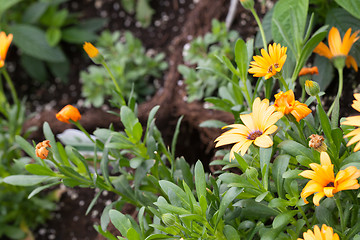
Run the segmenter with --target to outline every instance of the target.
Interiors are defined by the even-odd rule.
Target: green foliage
[[[151,23],[152,17],[155,12],[151,7],[150,4],[150,0],[120,0],[122,6],[125,10],[127,12],[131,14],[135,13],[136,20],[139,21],[144,28],[148,27]]]
[[[221,23],[216,20],[212,20],[212,32],[207,34],[203,37],[197,37],[184,47],[183,54],[184,60],[187,65],[179,65],[178,70],[183,76],[186,84],[186,88],[188,95],[188,101],[199,100],[211,96],[217,95],[216,90],[223,86],[226,86],[227,82],[225,78],[213,73],[215,72],[225,75],[229,75],[227,69],[218,58],[224,56],[228,57],[231,61],[235,59],[232,50],[235,45],[235,41],[238,37],[238,34],[234,31],[228,31],[225,26],[225,23]],[[190,68],[193,64],[199,69]]]
[[[140,40],[136,38],[129,32],[122,33],[118,32],[111,33],[105,30],[101,35],[96,45],[105,59],[123,93],[127,100],[132,93],[138,102],[141,102],[154,93],[155,89],[153,82],[154,78],[159,78],[167,67],[167,63],[163,61],[165,56],[162,52],[152,57],[147,54]],[[115,97],[118,96],[114,92],[112,82],[106,70],[101,66],[95,66],[91,65],[87,71],[82,71],[80,75],[83,85],[82,94],[86,99],[86,104],[91,104],[97,107],[101,106],[109,96]],[[134,90],[133,94],[132,89]]]
[[[38,1],[5,1],[7,4],[0,4],[3,8],[7,10],[3,15],[4,22],[1,28],[14,35],[13,42],[21,51],[20,62],[22,66],[30,77],[41,82],[46,82],[50,74],[61,79],[63,81],[67,81],[69,70],[70,69],[68,57],[65,55],[68,51],[64,48],[63,43],[75,45],[83,44],[84,41],[93,41],[97,39],[95,32],[101,28],[105,22],[105,19],[96,18],[79,21],[79,13],[71,13],[60,5],[68,0],[54,1]],[[4,10],[0,9],[0,15]]]

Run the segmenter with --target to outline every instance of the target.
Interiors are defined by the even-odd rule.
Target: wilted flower
[[[357,128],[344,136],[344,138],[347,138],[353,136],[349,141],[347,144],[347,146],[349,146],[357,142],[359,142],[355,145],[354,149],[354,152],[358,151],[360,148],[360,141],[359,143],[360,137],[360,128]],[[347,117],[344,122],[340,123],[343,125],[346,125],[360,127],[360,116],[350,116],[352,117]],[[353,102],[352,107],[359,112],[360,112],[360,94],[358,93],[356,94],[354,94],[355,101],[354,99]]]
[[[0,32],[0,68],[4,66],[6,57],[8,50],[9,47],[12,41],[13,37],[12,33],[11,35],[10,33],[7,37],[5,32]]]
[[[299,71],[299,76],[310,75],[314,75],[314,74],[318,75],[319,74],[318,69],[315,65],[314,67],[308,68],[305,67],[301,69],[300,73]]]
[[[46,140],[37,144],[35,150],[36,156],[42,159],[46,159],[48,155],[49,152],[47,148],[51,148],[50,141],[48,140]]]
[[[74,107],[71,105],[67,105],[56,114],[56,118],[60,121],[66,123],[70,123],[69,120],[71,120],[75,122],[79,121],[81,119],[81,115],[79,111],[76,107]]]
[[[335,193],[344,190],[358,189],[360,186],[357,179],[360,175],[360,171],[354,166],[349,166],[344,170],[340,170],[334,178],[333,164],[331,162],[329,155],[325,152],[321,152],[320,159],[321,165],[314,163],[308,164],[312,170],[306,170],[299,174],[301,176],[306,178],[311,179],[302,190],[301,195],[305,203],[309,203],[306,199],[309,195],[315,194],[313,198],[313,203],[318,207],[320,201],[324,196],[329,197],[333,197]]]
[[[292,90],[290,90],[284,93],[282,91],[275,95],[275,101],[274,105],[277,111],[281,112],[285,115],[286,115],[290,114],[294,116],[298,122],[312,112],[307,106],[306,104],[300,102],[295,100],[294,94]]]
[[[223,128],[231,128],[229,131],[225,132],[214,141],[217,142],[216,147],[236,143],[232,148],[230,152],[230,159],[235,159],[234,152],[240,152],[243,156],[253,142],[257,147],[267,148],[273,145],[273,140],[268,136],[273,133],[277,130],[277,126],[273,125],[284,115],[280,112],[275,112],[275,106],[269,106],[269,100],[265,99],[261,101],[260,98],[256,98],[253,104],[253,113],[240,115],[241,120],[245,124],[234,124],[223,127]]]
[[[316,134],[311,134],[313,135],[310,135],[309,147],[310,147],[319,152],[326,152],[327,148],[326,144],[324,142],[324,137]]]
[[[348,69],[351,65],[357,72],[358,68],[356,61],[353,57],[348,54],[352,46],[359,38],[357,35],[360,31],[356,31],[351,36],[351,27],[347,30],[342,40],[339,32],[337,28],[332,27],[329,33],[328,37],[329,47],[322,42],[321,41],[314,50],[314,52],[329,59],[333,60],[336,58],[343,58]],[[341,64],[344,64],[343,60]]]
[[[283,47],[279,44],[274,43],[273,45],[269,44],[269,53],[268,53],[263,49],[261,49],[261,52],[262,56],[255,56],[253,57],[254,61],[250,62],[250,67],[251,67],[248,71],[249,73],[254,74],[254,77],[265,77],[265,79],[268,79],[276,74],[281,71],[287,57],[286,53],[287,49],[287,47]]]
[[[320,231],[320,228],[316,225],[315,224],[314,231],[311,231],[310,228],[307,232],[303,233],[303,239],[299,238],[297,239],[300,240],[339,240],[339,237],[337,233],[334,233],[332,228],[327,226],[324,223]]]

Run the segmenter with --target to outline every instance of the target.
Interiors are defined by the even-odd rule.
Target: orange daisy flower
[[[253,142],[257,147],[267,148],[273,145],[273,140],[268,136],[273,133],[277,130],[277,126],[273,125],[284,115],[280,112],[276,112],[274,106],[269,106],[269,100],[265,99],[261,101],[260,98],[256,98],[253,104],[253,112],[249,114],[243,114],[239,116],[244,124],[234,124],[223,127],[223,128],[231,128],[229,131],[225,132],[214,141],[217,142],[216,147],[236,143],[232,148],[230,152],[230,159],[235,159],[234,152],[240,152],[243,156]]]
[[[302,190],[301,195],[305,203],[309,203],[306,199],[309,195],[315,194],[313,198],[313,203],[318,207],[320,201],[324,196],[329,197],[333,197],[335,193],[344,190],[358,189],[360,186],[357,179],[360,177],[360,171],[354,166],[349,166],[344,170],[340,170],[334,178],[333,164],[331,162],[329,155],[325,152],[321,152],[320,158],[321,164],[313,163],[310,164],[310,168],[313,170],[306,170],[299,174],[301,176],[306,178],[311,179]]]
[[[276,111],[282,112],[284,115],[291,114],[295,117],[298,122],[312,112],[307,106],[306,104],[300,102],[295,100],[294,94],[292,90],[290,90],[284,93],[282,91],[275,95],[275,101],[274,105],[276,109]]]
[[[253,57],[254,61],[250,62],[250,66],[251,68],[247,71],[252,74],[253,74],[254,77],[265,77],[265,79],[268,79],[276,74],[281,71],[287,57],[286,53],[287,49],[287,47],[283,47],[279,44],[274,43],[273,45],[269,44],[269,53],[268,53],[263,49],[261,49],[261,52],[262,56],[255,56]]]
[[[323,223],[321,230],[320,229],[316,224],[314,227],[314,232],[309,229],[307,232],[303,233],[303,239],[302,238],[298,238],[298,240],[335,240],[339,240],[339,237],[337,233],[334,233],[332,228],[327,226],[324,224]]]
[[[9,47],[12,41],[13,37],[12,33],[11,35],[10,33],[7,37],[5,32],[0,32],[0,68],[4,66],[6,57],[8,50]]]
[[[351,27],[347,30],[342,40],[339,32],[337,28],[332,27],[329,33],[328,37],[329,47],[322,42],[321,41],[314,50],[314,52],[329,59],[332,59],[339,56],[346,57],[345,63],[349,69],[351,65],[357,72],[358,70],[358,66],[354,58],[348,54],[352,46],[359,38],[357,35],[360,31],[356,31],[351,36]]]
[[[347,144],[347,146],[349,146],[357,142],[359,142],[355,145],[354,150],[354,152],[358,151],[360,148],[360,128],[357,128],[344,136],[344,138],[352,137]],[[350,116],[352,117],[347,117],[344,122],[341,123],[342,125],[346,125],[351,126],[360,127],[360,116]],[[354,94],[355,101],[354,99],[353,102],[352,107],[359,112],[360,112],[360,94],[358,93],[356,94]]]
[[[308,68],[305,67],[301,69],[300,73],[299,71],[299,76],[308,75],[312,75],[316,74],[317,75],[319,74],[318,69],[315,65],[314,67]]]
[[[75,122],[79,121],[81,119],[81,115],[78,109],[75,107],[71,105],[67,105],[56,114],[56,118],[60,121],[66,123],[70,123],[69,120],[71,120]]]

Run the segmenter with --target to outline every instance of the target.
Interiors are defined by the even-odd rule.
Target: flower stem
[[[341,199],[335,196],[337,195],[334,195],[334,199],[339,212],[340,219],[341,229],[342,233],[344,233],[346,225],[345,226],[345,221],[343,211],[340,200]]]
[[[71,120],[69,120],[69,121],[78,127],[91,141],[96,144],[94,140],[83,126],[77,121],[76,122]]]
[[[305,221],[308,228],[311,228],[311,225],[306,215],[301,206],[298,207],[300,213],[303,217]]]
[[[279,80],[285,88],[286,91],[290,90],[289,89],[289,88],[285,80],[282,75],[278,78]]]
[[[102,62],[101,60],[101,63],[108,72],[114,84],[119,95],[121,99],[122,105],[126,105],[126,103],[121,90],[120,85],[119,87],[118,83],[112,73],[110,69],[104,59]]]
[[[18,104],[19,102],[17,94],[15,88],[9,75],[6,69],[4,67],[2,71],[4,78],[5,76],[5,80],[6,80],[11,92],[13,100],[14,100],[15,104]]]
[[[339,77],[339,83],[338,90],[335,100],[332,104],[327,113],[327,114],[329,117],[337,101],[339,103],[343,88],[343,68],[337,68]]]
[[[254,8],[250,8],[252,9],[250,10],[254,17],[259,27],[259,30],[261,34],[264,47],[264,49],[267,53],[268,49],[267,51],[267,43],[265,34],[263,28],[262,24]]]

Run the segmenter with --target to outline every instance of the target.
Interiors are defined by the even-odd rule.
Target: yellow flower
[[[313,233],[310,229],[307,232],[303,233],[303,239],[299,238],[297,239],[300,240],[339,240],[339,237],[337,233],[334,233],[332,228],[327,226],[324,223],[320,231],[320,228],[316,225],[315,224],[314,231]]]
[[[300,102],[295,100],[294,94],[292,90],[290,90],[286,92],[285,93],[281,91],[277,94],[275,96],[275,101],[274,105],[277,111],[281,112],[285,115],[291,114],[295,117],[298,122],[312,112],[307,106],[306,104]]]
[[[47,147],[50,148],[51,148],[50,141],[48,140],[44,140],[46,141],[41,142],[36,145],[35,152],[37,156],[38,157],[42,159],[46,159],[48,155],[49,151],[48,151]]]
[[[71,105],[67,105],[56,114],[56,118],[60,121],[66,123],[70,123],[69,120],[71,120],[75,122],[79,121],[81,119],[81,115],[79,111],[76,107],[74,107]]]
[[[334,27],[333,26],[329,32],[328,39],[329,47],[322,42],[321,41],[314,50],[314,52],[329,59],[332,59],[340,56],[346,58],[345,64],[348,68],[351,66],[358,72],[358,67],[356,61],[353,57],[348,54],[352,46],[359,38],[357,35],[360,31],[356,31],[351,36],[351,28],[348,29],[345,34],[343,40],[342,40],[339,32],[337,28]]]
[[[349,146],[357,142],[359,142],[355,145],[354,149],[354,152],[358,151],[360,148],[360,141],[359,143],[360,137],[360,128],[357,128],[344,136],[344,138],[347,138],[353,136],[349,141],[347,144],[347,146]],[[360,127],[360,116],[350,116],[352,117],[347,117],[344,122],[340,123],[343,125],[353,126]],[[353,102],[352,107],[359,112],[360,112],[360,94],[358,93],[356,94],[354,94],[355,101],[354,99]]]
[[[94,58],[98,56],[99,52],[99,50],[90,43],[89,42],[85,42],[83,46],[83,48],[86,52],[90,58]]]
[[[273,76],[277,73],[281,71],[287,57],[286,52],[287,48],[283,47],[279,44],[274,43],[273,45],[269,45],[269,53],[268,53],[263,49],[261,49],[261,52],[262,56],[255,56],[253,57],[254,61],[250,62],[250,66],[251,68],[247,71],[250,73],[255,75],[252,76],[257,77],[265,77],[265,79],[268,79]]]
[[[360,171],[354,166],[349,166],[344,170],[340,170],[334,178],[333,164],[331,162],[329,155],[325,152],[321,152],[320,158],[321,164],[313,163],[310,164],[310,168],[313,170],[306,170],[299,174],[301,176],[306,178],[311,179],[302,190],[301,195],[305,203],[309,203],[306,199],[309,195],[315,194],[313,198],[313,203],[318,207],[320,201],[324,196],[329,197],[333,197],[335,193],[344,190],[358,189],[360,186],[357,179],[360,175]]]
[[[13,37],[12,33],[11,35],[10,33],[7,37],[5,32],[0,32],[0,68],[4,66],[7,53],[9,47],[12,41]]]
[[[261,101],[260,98],[256,98],[253,104],[253,113],[240,115],[241,120],[245,124],[234,124],[226,126],[223,128],[231,128],[229,131],[225,132],[214,141],[217,142],[216,147],[236,143],[232,148],[230,152],[230,159],[235,159],[234,152],[240,152],[243,156],[253,142],[257,147],[267,148],[273,145],[273,140],[268,136],[273,133],[277,130],[277,126],[273,125],[284,115],[280,112],[275,112],[275,106],[269,106],[269,100],[265,99]]]

